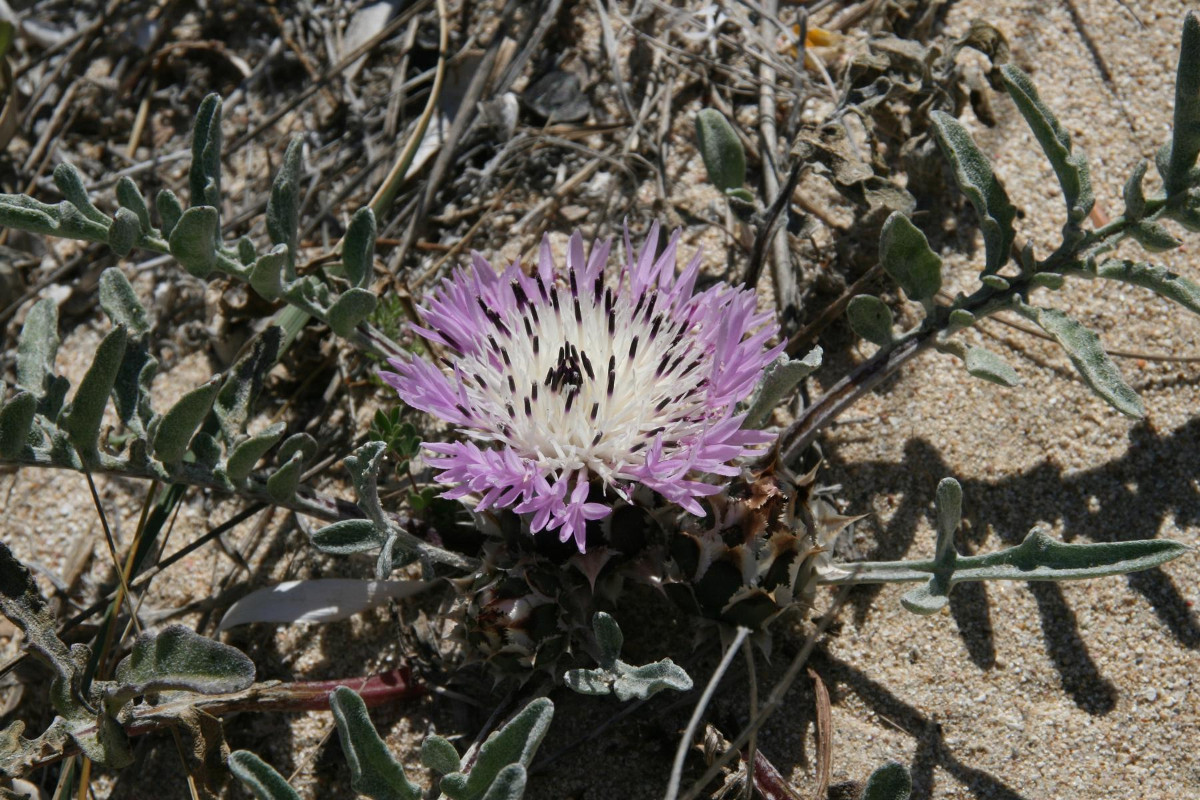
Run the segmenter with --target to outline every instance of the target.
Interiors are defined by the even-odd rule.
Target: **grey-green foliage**
[[[553,704],[548,698],[539,698],[530,702],[506,724],[487,738],[474,756],[460,759],[453,745],[442,737],[432,733],[421,747],[421,764],[442,774],[440,797],[452,800],[520,800],[524,793],[528,767],[546,734],[553,716]],[[363,699],[347,687],[339,687],[330,695],[330,703],[344,754],[350,767],[353,791],[376,800],[419,800],[423,795],[421,788],[409,779],[403,767],[390,752],[371,721]],[[281,775],[251,752],[238,751],[230,755],[229,764],[235,776],[262,800],[290,800],[297,796]]]
[[[57,204],[45,204],[24,195],[0,194],[0,226],[63,237],[106,243],[121,257],[138,248],[172,255],[186,271],[202,280],[218,273],[247,282],[253,290],[269,301],[280,300],[326,323],[340,336],[354,338],[360,346],[379,355],[392,355],[400,349],[363,324],[378,305],[376,296],[366,288],[371,276],[376,225],[373,212],[367,207],[355,213],[344,243],[342,271],[352,285],[340,292],[332,281],[317,273],[297,277],[296,263],[302,182],[301,141],[295,138],[288,147],[281,170],[274,181],[267,208],[267,226],[272,246],[257,254],[252,241],[244,238],[231,247],[225,244],[221,230],[221,100],[216,94],[205,97],[194,120],[189,185],[190,206],[185,208],[173,191],[164,190],[155,198],[162,228],[153,228],[146,200],[128,176],[116,184],[117,207],[111,217],[94,204],[76,167],[65,163],[55,169],[55,184],[65,199]]]
[[[451,800],[515,800],[523,795],[526,772],[533,757],[549,729],[554,710],[553,704],[547,697],[533,700],[499,730],[490,735],[480,747],[469,772],[458,771],[443,776],[440,786],[442,793]]]
[[[804,379],[821,366],[824,351],[818,346],[800,359],[791,359],[783,355],[768,367],[752,398],[743,425],[749,428],[760,428],[765,424],[774,410],[789,393]]]
[[[50,698],[56,716],[44,732],[32,739],[24,737],[25,723],[17,720],[0,733],[0,772],[15,778],[29,773],[40,758],[74,744],[84,755],[98,763],[118,769],[133,762],[132,749],[119,717],[133,698],[167,691],[176,692],[170,702],[152,710],[161,718],[189,726],[187,695],[212,695],[248,689],[254,679],[254,666],[244,654],[229,646],[200,636],[190,629],[177,625],[140,635],[130,654],[118,664],[114,680],[84,683],[84,670],[92,651],[82,643],[68,647],[56,634],[56,622],[27,568],[0,541],[0,612],[22,631],[25,647],[53,671]],[[155,705],[148,697],[144,713]]]
[[[366,519],[358,520],[343,520],[313,532],[312,542],[320,550],[335,554],[344,554],[379,550],[376,566],[376,579],[384,579],[395,569],[418,559],[460,567],[470,566],[473,562],[453,552],[431,545],[398,526],[383,509],[379,499],[377,483],[380,468],[388,446],[381,441],[369,441],[361,446],[344,460],[358,499],[357,504]]]
[[[1171,219],[1192,231],[1200,231],[1200,170],[1194,169],[1200,146],[1200,24],[1193,11],[1185,19],[1176,85],[1175,131],[1157,159],[1165,189],[1147,198],[1143,186],[1146,164],[1138,164],[1124,185],[1125,214],[1100,228],[1086,231],[1083,226],[1095,201],[1085,154],[1074,149],[1066,129],[1039,95],[1030,77],[1012,64],[1000,64],[998,72],[1004,87],[1034,134],[1061,184],[1067,215],[1060,246],[1040,261],[1028,243],[1017,257],[1017,274],[998,274],[1008,265],[1015,234],[1016,213],[990,162],[960,123],[940,110],[931,114],[934,135],[954,172],[959,187],[974,206],[983,235],[985,253],[978,291],[968,296],[960,294],[948,303],[936,301],[942,283],[941,262],[917,227],[898,211],[888,218],[880,237],[880,261],[886,272],[900,285],[909,300],[921,302],[927,314],[920,326],[899,335],[892,331],[891,311],[876,297],[858,296],[847,305],[848,320],[856,333],[884,348],[877,358],[918,342],[961,358],[970,375],[1009,387],[1017,383],[1017,375],[1001,356],[950,338],[997,311],[1014,310],[1040,326],[1066,352],[1072,364],[1092,391],[1119,411],[1133,417],[1145,416],[1144,405],[1105,351],[1098,336],[1061,309],[1031,297],[1037,289],[1059,290],[1069,277],[1118,281],[1146,288],[1196,313],[1200,313],[1200,285],[1152,263],[1102,258],[1127,238],[1151,253],[1178,248],[1182,242],[1163,223]]]
[[[344,686],[334,690],[330,697],[330,706],[337,728],[343,751],[351,772],[351,784],[354,790],[375,800],[420,800],[421,788],[408,779],[402,766],[391,754],[370,720],[365,703],[359,695]]]
[[[282,436],[282,426],[274,426],[252,437],[245,433],[253,401],[278,353],[280,336],[278,328],[266,328],[225,376],[218,376],[189,392],[164,412],[155,412],[149,386],[158,363],[149,353],[150,328],[145,310],[118,267],[104,271],[100,279],[101,306],[115,324],[97,349],[69,404],[62,405],[70,383],[53,372],[58,343],[57,316],[52,301],[40,301],[30,309],[18,341],[17,391],[0,406],[0,457],[18,463],[74,469],[98,469],[172,482],[198,483],[215,488],[292,502],[302,468],[315,456],[315,443],[306,434],[297,438],[265,479],[250,476],[254,466]],[[101,437],[104,412],[111,400],[125,431],[122,450],[114,449]]]
[[[299,800],[299,794],[287,784],[286,779],[252,752],[244,750],[238,750],[230,754],[228,764],[233,775],[259,800]]]
[[[933,614],[946,605],[951,587],[960,582],[994,580],[1055,581],[1088,579],[1139,571],[1158,566],[1184,554],[1190,548],[1177,542],[1157,539],[1079,544],[1066,544],[1053,540],[1042,528],[1033,528],[1019,545],[983,555],[960,556],[953,545],[953,538],[961,521],[962,492],[957,480],[946,478],[939,483],[936,496],[936,521],[937,539],[934,559],[920,561],[869,562],[839,563],[818,572],[817,582],[825,584],[915,582],[924,584],[904,594],[901,601],[906,609],[919,614]]]
[[[597,659],[600,666],[596,669],[574,669],[567,672],[563,679],[565,685],[575,691],[586,695],[603,695],[612,694],[622,701],[633,699],[644,700],[664,689],[688,692],[694,684],[686,672],[668,658],[642,666],[631,665],[618,659],[623,642],[623,635],[615,620],[608,613],[598,612],[593,618],[593,628],[597,649]]]

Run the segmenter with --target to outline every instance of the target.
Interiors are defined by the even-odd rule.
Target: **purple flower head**
[[[705,514],[697,499],[721,490],[702,476],[738,474],[730,462],[771,438],[758,431],[740,429],[744,417],[734,407],[752,391],[764,369],[784,348],[765,345],[778,331],[770,313],[757,313],[755,292],[719,283],[693,295],[700,264],[698,252],[678,277],[675,272],[678,231],[674,232],[661,256],[655,258],[660,228],[656,222],[636,260],[625,229],[626,263],[618,270],[605,270],[612,240],[595,243],[588,258],[578,231],[570,239],[565,273],[556,270],[547,237],[541,245],[536,273],[528,277],[516,263],[499,274],[477,253],[471,271],[458,270],[433,293],[414,330],[446,353],[439,366],[421,358],[389,360],[396,372],[381,374],[406,403],[460,427],[473,441],[425,444],[449,499],[477,495],[476,509],[505,508],[530,515],[531,531],[557,530],[562,541],[572,538],[584,552],[586,522],[609,515],[610,505],[590,501],[593,485],[627,501],[637,483],[646,486],[695,515]]]

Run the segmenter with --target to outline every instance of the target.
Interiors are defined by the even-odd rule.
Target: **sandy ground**
[[[872,769],[890,758],[911,766],[917,798],[1180,798],[1200,796],[1198,701],[1200,560],[1191,556],[1150,572],[1077,584],[959,586],[946,614],[920,619],[902,610],[899,587],[854,593],[836,635],[813,663],[833,694],[833,797],[850,797]],[[868,558],[924,557],[932,552],[932,499],[938,479],[951,474],[963,483],[967,521],[958,544],[963,552],[984,552],[1017,543],[1035,523],[1072,542],[1157,536],[1200,545],[1200,475],[1195,454],[1200,443],[1200,366],[1122,358],[1121,369],[1146,402],[1147,420],[1129,422],[1090,395],[1059,350],[1023,333],[989,322],[980,341],[1006,354],[1024,383],[1011,391],[973,380],[949,357],[926,355],[878,393],[861,401],[823,441],[829,465],[821,480],[839,484],[848,511],[872,514],[857,530],[853,545]],[[957,3],[949,13],[950,30],[962,31],[975,16],[990,20],[1007,34],[1015,55],[1091,161],[1099,208],[1118,214],[1121,183],[1139,158],[1150,158],[1168,133],[1182,2],[1130,2],[1145,28],[1112,0],[1037,2]],[[648,708],[563,756],[531,782],[530,798],[659,798],[688,705],[660,696]],[[332,677],[385,668],[396,647],[392,621],[382,612],[351,623],[289,632],[256,628],[229,641],[254,650],[263,678]],[[87,529],[100,538],[82,476],[27,471],[0,479],[6,538],[26,557],[60,575],[71,541]],[[1100,332],[1107,347],[1171,356],[1200,356],[1200,321],[1140,290],[1072,282],[1057,303]],[[972,127],[1025,216],[1019,229],[1043,254],[1056,243],[1062,217],[1057,185],[1022,120],[1006,99],[996,98],[997,127]],[[254,747],[312,797],[351,797],[338,746],[321,742],[332,726],[327,714],[310,714],[288,720],[272,714],[230,725],[234,745]],[[803,678],[758,743],[807,798],[812,793],[812,693]],[[429,700],[381,710],[375,719],[408,766],[418,765],[415,744],[431,724],[445,732],[462,723],[447,700]],[[181,571],[192,579],[161,583],[152,601],[161,609],[202,601],[240,572],[220,549],[208,548]],[[356,573],[361,564],[311,562],[294,527],[284,536],[269,532],[260,554],[274,563],[269,578]],[[544,756],[586,734],[620,710],[615,701],[555,695],[560,708]],[[174,749],[164,740],[139,746],[139,773],[118,779],[112,797],[136,797],[150,775],[185,793]],[[142,488],[101,479],[101,492],[122,538],[136,526]],[[722,683],[718,720],[730,732],[745,716],[746,677],[739,665]],[[175,533],[180,543],[231,512],[202,496],[184,505]],[[965,233],[945,254],[955,289],[970,289],[975,266],[954,252],[978,247]],[[1199,281],[1194,234],[1190,246],[1153,260]],[[795,645],[786,641],[759,675],[764,693],[786,665]],[[74,382],[86,367],[68,339],[59,364]],[[698,683],[708,678],[715,654],[703,648],[687,663]],[[817,377],[829,381],[867,351],[836,356]],[[224,537],[236,551],[257,534],[253,521]],[[675,619],[662,633],[689,643],[688,622]],[[1081,25],[1090,35],[1113,82],[1111,86],[1081,36]],[[199,362],[176,373],[202,381],[210,367]],[[75,345],[95,345],[97,332],[82,328]],[[375,642],[365,656],[351,646]]]

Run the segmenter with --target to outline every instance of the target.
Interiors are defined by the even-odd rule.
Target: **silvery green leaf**
[[[137,639],[129,655],[118,664],[116,674],[121,693],[132,696],[171,690],[178,690],[209,694],[219,694],[240,691],[253,684],[255,673],[254,664],[245,654],[233,647],[202,636],[182,625],[172,625],[157,633],[143,633]]]
[[[225,470],[228,477],[231,481],[237,482],[247,477],[262,456],[281,439],[286,427],[286,423],[280,422],[272,425],[256,435],[250,437],[240,443],[234,448],[227,461]]]
[[[44,298],[33,305],[28,312],[18,341],[16,371],[17,386],[29,391],[40,399],[46,391],[48,379],[54,375],[54,364],[59,344],[57,329],[57,306],[51,298]]]
[[[623,644],[623,635],[617,623],[608,613],[598,612],[593,617],[593,630],[599,651],[599,664],[604,669],[611,669],[615,666]]]
[[[421,761],[424,766],[443,775],[458,771],[461,765],[459,754],[453,744],[446,739],[436,734],[431,734],[423,741],[421,749]]]
[[[47,235],[60,235],[60,206],[42,203],[24,195],[1,194],[0,199],[0,226]]]
[[[284,271],[287,267],[289,257],[287,247],[280,244],[267,253],[259,256],[252,266],[248,280],[252,288],[263,298],[269,301],[277,300],[283,292]]]
[[[284,156],[282,165],[273,182],[266,210],[267,229],[273,244],[285,246],[289,278],[294,277],[293,266],[299,243],[298,232],[301,193],[299,184],[302,176],[302,166],[301,161],[303,137],[297,134],[290,141]]]
[[[983,284],[997,291],[1004,291],[1010,288],[1010,282],[1005,278],[999,275],[984,275],[979,279]]]
[[[214,270],[217,260],[216,241],[218,233],[218,213],[216,208],[209,206],[195,206],[186,210],[172,230],[169,239],[170,252],[188,272],[198,278],[205,278]]]
[[[1065,349],[1073,365],[1094,392],[1124,414],[1137,418],[1144,417],[1145,411],[1141,399],[1124,380],[1115,364],[1104,350],[1097,335],[1060,311],[1021,304],[1016,309],[1026,318],[1038,325]]]
[[[124,258],[131,253],[141,233],[141,224],[136,214],[128,208],[118,207],[109,230],[108,242],[109,246],[118,257]]]
[[[1073,153],[1070,137],[1049,108],[1041,100],[1030,77],[1010,62],[1000,67],[1000,73],[1010,95],[1033,132],[1055,171],[1066,201],[1069,221],[1078,224],[1091,212],[1095,200],[1090,180],[1090,172],[1084,153]]]
[[[293,455],[298,453],[304,461],[311,460],[316,454],[318,446],[316,440],[309,434],[301,432],[289,437],[281,444],[276,456],[277,463],[281,463],[291,459]]]
[[[193,437],[189,445],[189,451],[192,455],[194,460],[194,467],[210,470],[220,462],[222,449],[215,437],[203,430],[199,430]]]
[[[891,309],[879,298],[869,295],[858,295],[851,299],[847,306],[847,316],[851,327],[855,333],[868,341],[881,346],[889,344],[893,339],[893,319]]]
[[[230,754],[228,764],[233,775],[259,800],[300,800],[299,795],[291,788],[280,774],[250,751],[238,750]]]
[[[189,171],[190,202],[193,208],[203,206],[212,207],[215,213],[221,202],[220,186],[221,182],[221,98],[214,93],[205,97],[198,108],[194,122],[192,138],[192,159]]]
[[[162,233],[163,237],[169,237],[183,215],[184,211],[182,204],[176,195],[169,189],[163,189],[156,195],[156,205],[162,224]]]
[[[937,532],[937,545],[935,559],[939,564],[952,564],[954,551],[953,538],[961,522],[962,512],[962,489],[958,481],[950,477],[941,479],[936,490]]]
[[[219,389],[220,377],[214,377],[203,385],[187,393],[163,415],[152,440],[152,448],[155,455],[162,463],[171,464],[179,462],[187,452],[189,443],[211,408]]]
[[[356,326],[374,312],[378,302],[376,297],[373,293],[366,289],[354,287],[349,289],[340,295],[337,300],[328,311],[328,322],[332,330],[340,336],[347,337],[352,334]]]
[[[862,800],[909,800],[912,790],[912,781],[908,771],[904,766],[896,762],[889,762],[874,771],[869,778],[862,796]]]
[[[985,274],[997,272],[1007,261],[1015,233],[1013,226],[1016,212],[989,162],[960,123],[946,112],[934,111],[931,115],[935,136],[945,156],[952,164],[959,187],[972,203],[979,217],[985,243],[986,259]]]
[[[723,114],[715,109],[705,108],[696,115],[696,128],[699,148],[710,180],[715,187],[722,191],[740,188],[745,183],[746,165],[744,149],[735,131]]]
[[[927,616],[938,612],[948,604],[948,596],[951,583],[942,576],[935,575],[924,584],[906,592],[901,598],[901,604],[906,610],[918,615]]]
[[[1119,281],[1148,289],[1163,297],[1176,302],[1195,313],[1200,314],[1200,286],[1177,274],[1157,265],[1117,259],[1103,261],[1097,268],[1096,276],[1100,278]]]
[[[1061,289],[1065,282],[1064,275],[1054,272],[1040,272],[1030,276],[1030,281],[1033,286],[1038,286],[1056,290]]]
[[[243,267],[251,267],[255,262],[257,258],[257,251],[253,241],[247,236],[240,236],[236,243],[236,247],[237,259]]]
[[[343,241],[342,259],[347,278],[352,287],[365,288],[370,284],[373,273],[373,262],[376,233],[376,221],[374,213],[370,207],[364,207],[354,214],[349,225]]]
[[[1190,548],[1175,541],[1155,539],[1066,544],[1053,539],[1042,529],[1034,528],[1019,545],[986,555],[960,558],[953,579],[955,583],[970,580],[1012,580],[1055,581],[1087,579],[1128,573],[1156,567],[1189,552]]]
[[[618,661],[618,674],[612,685],[613,692],[619,700],[623,702],[633,699],[645,699],[665,689],[680,691],[689,691],[694,685],[689,675],[669,658],[665,659],[635,668]]]
[[[1175,237],[1160,223],[1148,220],[1142,220],[1128,227],[1128,234],[1139,243],[1147,252],[1154,253],[1167,251],[1177,248],[1183,243]]]
[[[246,353],[232,366],[212,408],[221,428],[222,436],[227,443],[231,443],[240,436],[250,414],[250,407],[260,390],[268,372],[274,364],[279,353],[282,331],[278,326],[270,325],[255,338]]]
[[[897,211],[892,213],[885,222],[880,235],[880,260],[884,269],[900,286],[910,301],[924,301],[933,298],[940,289],[942,282],[942,259],[932,251],[924,234],[903,214]]]
[[[499,772],[482,800],[522,800],[527,780],[527,772],[524,766],[520,764],[513,764],[506,767]]]
[[[1189,174],[1200,152],[1200,19],[1193,10],[1185,15],[1177,69],[1173,131],[1166,168],[1162,173],[1165,188],[1168,195],[1172,195],[1187,188]]]
[[[289,502],[294,496],[299,483],[303,461],[303,455],[297,451],[291,458],[268,477],[266,487],[269,495],[277,501],[283,503]]]
[[[122,176],[118,181],[116,188],[116,196],[120,206],[130,210],[136,215],[142,233],[150,234],[153,230],[149,209],[146,200],[133,180],[127,176]]]
[[[125,326],[132,335],[139,336],[149,331],[150,327],[145,310],[122,270],[116,267],[111,267],[103,271],[99,280],[99,304],[113,324]]]
[[[158,361],[151,356],[144,337],[139,337],[128,341],[112,392],[113,402],[119,419],[124,423],[137,435],[144,433],[144,425],[152,415],[150,388],[158,367]]]
[[[382,459],[387,449],[386,443],[381,441],[368,441],[355,450],[353,454],[344,458],[344,463],[351,476],[360,508],[380,527],[387,528],[386,519],[378,498],[377,479]]]
[[[33,423],[37,407],[37,399],[30,391],[19,391],[0,407],[0,457],[11,459],[15,459],[22,455],[28,446],[28,439]]]
[[[345,578],[324,578],[292,581],[287,581],[255,591],[235,602],[224,615],[218,627],[218,633],[240,625],[265,622],[280,623],[324,623],[346,619],[365,610],[416,595],[430,586],[430,582],[414,580],[368,580]]]
[[[330,708],[333,714],[344,754],[351,771],[351,784],[355,792],[366,795],[374,800],[421,800],[421,789],[408,779],[402,766],[389,752],[385,743],[379,736],[367,712],[365,704],[361,697],[347,687],[339,685],[329,697]]]
[[[351,519],[337,522],[319,529],[312,534],[311,541],[318,550],[327,553],[345,555],[377,549],[382,546],[387,539],[387,531],[382,531],[369,519]]]
[[[1012,387],[1021,383],[1014,369],[1000,356],[982,347],[972,346],[967,351],[965,358],[965,364],[968,374],[981,379],[1007,387]]]
[[[542,697],[532,701],[505,726],[487,738],[481,747],[475,764],[467,776],[458,771],[444,777],[441,784],[442,791],[453,800],[477,800],[483,797],[503,769],[517,763],[527,768],[546,734],[553,716],[553,703],[547,698]]]
[[[125,326],[117,325],[105,338],[97,348],[91,365],[79,384],[70,409],[60,426],[85,462],[95,456],[103,412],[113,387],[124,355],[127,339]]]
[[[823,349],[817,345],[803,357],[795,360],[782,356],[768,367],[750,404],[743,426],[747,428],[759,428],[765,424],[771,413],[786,395],[791,392],[799,382],[816,370],[821,364],[823,356]]]
[[[959,308],[951,310],[948,316],[948,323],[947,332],[950,333],[960,331],[973,326],[977,320],[973,313],[964,309]]]
[[[1124,186],[1123,197],[1125,208],[1124,216],[1129,220],[1139,220],[1144,215],[1145,207],[1145,197],[1142,185],[1148,166],[1147,162],[1143,160],[1137,164]]]
[[[107,227],[110,219],[92,203],[83,182],[83,177],[74,165],[64,162],[56,167],[53,172],[53,181],[66,200],[88,219]]]

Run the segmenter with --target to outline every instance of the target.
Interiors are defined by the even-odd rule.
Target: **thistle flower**
[[[438,365],[421,358],[388,361],[396,371],[380,373],[406,403],[460,428],[472,441],[423,443],[450,499],[478,495],[475,509],[506,508],[531,516],[530,531],[557,530],[562,542],[573,537],[581,553],[585,550],[587,522],[608,516],[612,505],[598,501],[609,495],[629,501],[638,484],[650,488],[694,515],[705,515],[698,499],[721,491],[705,475],[733,476],[740,470],[728,463],[771,438],[761,432],[740,429],[744,416],[734,406],[751,392],[763,370],[783,349],[764,346],[778,330],[769,313],[757,313],[755,292],[719,283],[693,295],[701,259],[698,252],[677,277],[675,270],[678,230],[656,259],[659,229],[656,222],[636,259],[625,230],[626,263],[617,271],[605,270],[612,240],[595,243],[588,258],[578,231],[570,238],[565,272],[557,272],[547,237],[541,244],[537,269],[530,277],[515,263],[499,274],[477,253],[470,271],[456,270],[432,295],[413,329],[445,353]]]

